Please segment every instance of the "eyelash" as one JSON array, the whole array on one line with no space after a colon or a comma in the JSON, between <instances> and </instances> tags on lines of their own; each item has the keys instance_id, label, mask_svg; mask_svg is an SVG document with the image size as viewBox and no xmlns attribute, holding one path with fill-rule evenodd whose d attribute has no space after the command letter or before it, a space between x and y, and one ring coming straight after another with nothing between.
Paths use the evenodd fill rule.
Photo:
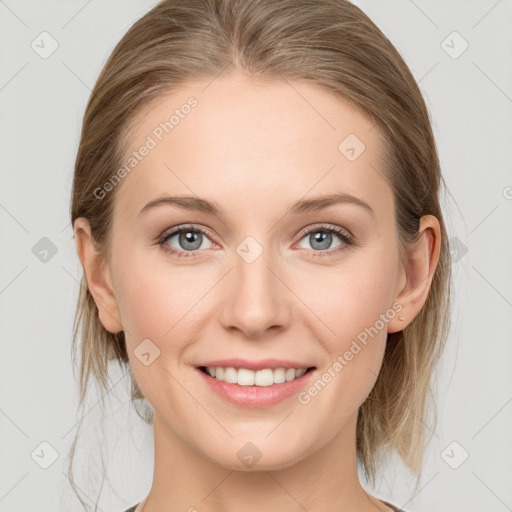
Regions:
<instances>
[{"instance_id":1,"label":"eyelash","mask_svg":"<svg viewBox=\"0 0 512 512\"><path fill-rule=\"evenodd\" d=\"M319 232L325 232L337 235L343 243L339 246L333 249L321 251L310 250L313 252L312 257L316 258L329 256L343 250L348 246L355 245L355 238L342 229L335 227L323 225L318 225L302 233L299 240L312 233ZM164 234L159 238L158 243L163 250L178 257L196 257L195 253L202 251L182 251L174 249L166 243L172 237L181 233L190 231L200 233L209 237L209 233L192 225L186 225Z\"/></svg>"}]
</instances>

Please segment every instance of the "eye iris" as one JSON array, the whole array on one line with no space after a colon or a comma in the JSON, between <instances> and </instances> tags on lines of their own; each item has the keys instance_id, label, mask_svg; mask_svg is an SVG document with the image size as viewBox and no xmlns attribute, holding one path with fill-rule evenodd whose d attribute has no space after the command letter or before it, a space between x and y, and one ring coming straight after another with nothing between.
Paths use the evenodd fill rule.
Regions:
<instances>
[{"instance_id":1,"label":"eye iris","mask_svg":"<svg viewBox=\"0 0 512 512\"><path fill-rule=\"evenodd\" d=\"M312 247L318 249L325 249L329 248L332 238L332 234L324 231L319 231L312 234L310 236L310 241L311 239L314 243L310 242ZM315 242L320 242L320 247L315 247Z\"/></svg>"},{"instance_id":2,"label":"eye iris","mask_svg":"<svg viewBox=\"0 0 512 512\"><path fill-rule=\"evenodd\" d=\"M177 236L180 247L187 252L194 252L201 248L203 234L201 230L190 228L181 228L166 236L162 242L160 242L162 245ZM317 252L324 252L328 249L332 242L332 238L334 234L343 240L346 246L347 245L351 244L350 240L337 231L325 228L318 228L317 230L308 232L310 246ZM188 248L186 244L192 244L188 246Z\"/></svg>"},{"instance_id":3,"label":"eye iris","mask_svg":"<svg viewBox=\"0 0 512 512\"><path fill-rule=\"evenodd\" d=\"M201 233L189 230L180 232L179 242L182 247L184 242L188 243L192 243L192 247L189 246L188 249L193 250L198 249L201 245L201 238L200 240ZM184 248L186 248L186 244L185 246Z\"/></svg>"}]
</instances>

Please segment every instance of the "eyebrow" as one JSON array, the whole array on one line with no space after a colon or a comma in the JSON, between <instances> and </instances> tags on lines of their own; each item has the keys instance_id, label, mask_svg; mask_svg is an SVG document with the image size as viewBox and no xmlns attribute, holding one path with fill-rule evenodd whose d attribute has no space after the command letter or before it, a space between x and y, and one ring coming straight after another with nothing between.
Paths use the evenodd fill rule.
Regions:
<instances>
[{"instance_id":1,"label":"eyebrow","mask_svg":"<svg viewBox=\"0 0 512 512\"><path fill-rule=\"evenodd\" d=\"M361 207L375 217L375 212L368 203L361 199L352 195L345 193L336 193L328 195L317 197L305 200L300 200L289 207L286 213L298 214L321 210L336 204L353 204ZM164 205L173 205L188 210L202 212L219 216L222 212L221 208L215 203L201 198L190 196L172 196L155 199L145 205L139 213L138 217L152 209Z\"/></svg>"}]
</instances>

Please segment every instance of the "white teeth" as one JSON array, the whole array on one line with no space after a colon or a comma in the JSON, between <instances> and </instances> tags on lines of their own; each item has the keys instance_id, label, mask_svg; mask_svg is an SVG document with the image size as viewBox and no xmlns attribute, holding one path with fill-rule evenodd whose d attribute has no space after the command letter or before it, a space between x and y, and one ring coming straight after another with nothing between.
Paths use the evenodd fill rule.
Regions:
<instances>
[{"instance_id":1,"label":"white teeth","mask_svg":"<svg viewBox=\"0 0 512 512\"><path fill-rule=\"evenodd\" d=\"M274 383L283 383L286 381L285 374L285 370L282 368L278 368L274 370L273 375L274 379Z\"/></svg>"},{"instance_id":2,"label":"white teeth","mask_svg":"<svg viewBox=\"0 0 512 512\"><path fill-rule=\"evenodd\" d=\"M207 373L212 377L230 383L234 383L243 386L269 386L274 384L278 384L291 381L305 374L307 370L306 368L295 369L291 368L286 369L282 368L270 369L265 369L254 371L243 368L237 369L233 367L206 367Z\"/></svg>"},{"instance_id":3,"label":"white teeth","mask_svg":"<svg viewBox=\"0 0 512 512\"><path fill-rule=\"evenodd\" d=\"M238 375L237 384L247 386L254 385L255 381L255 375L254 371L251 371L247 369L239 369L238 371Z\"/></svg>"},{"instance_id":4,"label":"white teeth","mask_svg":"<svg viewBox=\"0 0 512 512\"><path fill-rule=\"evenodd\" d=\"M228 367L224 369L224 375L223 380L228 383L238 383L237 370L232 367Z\"/></svg>"},{"instance_id":5,"label":"white teeth","mask_svg":"<svg viewBox=\"0 0 512 512\"><path fill-rule=\"evenodd\" d=\"M269 386L274 384L274 378L272 369L263 369L255 372L254 384L258 386Z\"/></svg>"}]
</instances>

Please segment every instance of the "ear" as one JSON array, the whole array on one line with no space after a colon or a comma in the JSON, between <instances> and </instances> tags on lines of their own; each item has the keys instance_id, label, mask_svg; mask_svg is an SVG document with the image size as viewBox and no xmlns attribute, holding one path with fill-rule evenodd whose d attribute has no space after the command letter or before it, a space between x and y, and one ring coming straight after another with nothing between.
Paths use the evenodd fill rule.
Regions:
<instances>
[{"instance_id":1,"label":"ear","mask_svg":"<svg viewBox=\"0 0 512 512\"><path fill-rule=\"evenodd\" d=\"M418 240L411 250L408 256L408 270L402 268L402 282L405 278L405 284L395 299L402 304L402 308L388 324L388 333L397 332L404 329L419 313L427 299L435 270L439 260L441 244L441 232L438 219L432 215L425 215L420 220ZM399 321L400 317L404 317L404 321Z\"/></svg>"},{"instance_id":2,"label":"ear","mask_svg":"<svg viewBox=\"0 0 512 512\"><path fill-rule=\"evenodd\" d=\"M80 217L75 220L73 227L75 235L77 253L83 267L87 280L88 287L97 307L100 321L105 329L113 334L123 330L117 303L114 293L109 265L104 260L94 246L89 222L86 218Z\"/></svg>"}]
</instances>

